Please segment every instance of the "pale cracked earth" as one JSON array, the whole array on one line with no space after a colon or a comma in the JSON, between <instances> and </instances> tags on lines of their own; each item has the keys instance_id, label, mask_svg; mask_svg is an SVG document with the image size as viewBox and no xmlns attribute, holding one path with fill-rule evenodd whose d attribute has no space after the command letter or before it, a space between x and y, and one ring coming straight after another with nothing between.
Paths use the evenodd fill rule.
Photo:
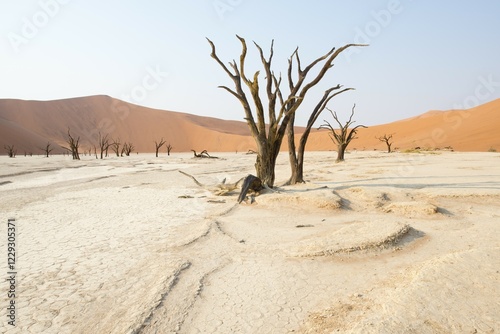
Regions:
<instances>
[{"instance_id":1,"label":"pale cracked earth","mask_svg":"<svg viewBox=\"0 0 500 334\"><path fill-rule=\"evenodd\" d=\"M306 184L278 188L255 197L255 203L236 204L237 191L225 196L214 196L177 171L186 171L208 186L222 181L233 182L253 171L254 155L220 153L221 159L193 159L189 153L157 158L147 155L99 160L87 157L75 162L66 157L0 157L0 248L2 252L2 275L7 276L7 219L16 219L16 327L9 326L6 315L8 283L0 280L1 333L24 333L496 333L500 332L500 154L443 152L413 153L351 152L343 164L335 164L333 152L313 152L306 155ZM277 163L277 184L283 183L289 175L287 155L283 154Z\"/></svg>"}]
</instances>

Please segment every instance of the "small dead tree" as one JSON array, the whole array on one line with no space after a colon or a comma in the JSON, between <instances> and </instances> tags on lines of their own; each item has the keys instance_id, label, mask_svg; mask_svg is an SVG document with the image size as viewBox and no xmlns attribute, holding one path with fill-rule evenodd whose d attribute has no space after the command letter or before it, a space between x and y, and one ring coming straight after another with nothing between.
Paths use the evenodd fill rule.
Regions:
<instances>
[{"instance_id":1,"label":"small dead tree","mask_svg":"<svg viewBox=\"0 0 500 334\"><path fill-rule=\"evenodd\" d=\"M75 138L71 135L70 130L68 127L68 131L67 133L68 137L66 141L68 144L69 148L65 148L72 153L72 156L73 160L80 160L79 151L78 152L79 148L80 142L79 144L80 138L80 137Z\"/></svg>"},{"instance_id":2,"label":"small dead tree","mask_svg":"<svg viewBox=\"0 0 500 334\"><path fill-rule=\"evenodd\" d=\"M10 158L15 158L15 157L17 153L17 151L14 147L14 145L5 145L4 148L6 149L7 153Z\"/></svg>"},{"instance_id":3,"label":"small dead tree","mask_svg":"<svg viewBox=\"0 0 500 334\"><path fill-rule=\"evenodd\" d=\"M53 150L53 148L51 148L51 143L49 142L48 141L44 148L41 149L44 151L45 157L47 157L48 158L50 154Z\"/></svg>"},{"instance_id":4,"label":"small dead tree","mask_svg":"<svg viewBox=\"0 0 500 334\"><path fill-rule=\"evenodd\" d=\"M110 146L111 145L109 141L109 135L107 134L103 136L100 131L98 134L98 145L100 149L100 159L103 159L104 155L105 154L107 158L108 153L107 153Z\"/></svg>"},{"instance_id":5,"label":"small dead tree","mask_svg":"<svg viewBox=\"0 0 500 334\"><path fill-rule=\"evenodd\" d=\"M120 155L120 144L121 146L120 138L118 138L114 140L110 143L110 146L112 150L116 155L118 158ZM123 150L122 151L123 153Z\"/></svg>"},{"instance_id":6,"label":"small dead tree","mask_svg":"<svg viewBox=\"0 0 500 334\"><path fill-rule=\"evenodd\" d=\"M170 156L170 153L172 149L173 148L171 144L169 143L167 146L167 155Z\"/></svg>"},{"instance_id":7,"label":"small dead tree","mask_svg":"<svg viewBox=\"0 0 500 334\"><path fill-rule=\"evenodd\" d=\"M122 152L121 150L122 157L124 153L126 156L130 156L130 153L133 151L134 147L131 142L125 142L123 145Z\"/></svg>"},{"instance_id":8,"label":"small dead tree","mask_svg":"<svg viewBox=\"0 0 500 334\"><path fill-rule=\"evenodd\" d=\"M156 157L158 157L159 151L162 146L166 143L164 139L162 137L161 140L159 142L155 140L154 143L155 141L155 149Z\"/></svg>"},{"instance_id":9,"label":"small dead tree","mask_svg":"<svg viewBox=\"0 0 500 334\"><path fill-rule=\"evenodd\" d=\"M393 134L389 134L391 135L384 134L384 136L376 137L379 141L384 142L386 143L387 147L387 152L390 153L391 153L391 147L393 143L391 140L392 140Z\"/></svg>"},{"instance_id":10,"label":"small dead tree","mask_svg":"<svg viewBox=\"0 0 500 334\"><path fill-rule=\"evenodd\" d=\"M357 137L355 137L358 128L368 128L363 125L358 125L351 129L348 128L356 121L351 120L354 114L355 107L355 103L348 121L343 125L340 122L336 113L328 108L326 108L331 114L334 119L340 128L338 133L328 121L324 120L325 124L322 124L318 129L326 129L329 131L329 135L332 140L338 147L337 152L338 153L337 157L336 162L340 162L344 161L345 150L351 141Z\"/></svg>"}]
</instances>

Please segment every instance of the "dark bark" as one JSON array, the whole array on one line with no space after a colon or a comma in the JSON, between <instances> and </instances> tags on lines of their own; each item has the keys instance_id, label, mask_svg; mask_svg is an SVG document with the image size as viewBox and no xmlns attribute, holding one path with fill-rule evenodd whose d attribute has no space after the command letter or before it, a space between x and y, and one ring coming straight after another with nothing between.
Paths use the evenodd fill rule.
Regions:
<instances>
[{"instance_id":1,"label":"dark bark","mask_svg":"<svg viewBox=\"0 0 500 334\"><path fill-rule=\"evenodd\" d=\"M341 162L345 160L345 153L347 146L347 144L338 144L337 147L337 156L336 163Z\"/></svg>"}]
</instances>

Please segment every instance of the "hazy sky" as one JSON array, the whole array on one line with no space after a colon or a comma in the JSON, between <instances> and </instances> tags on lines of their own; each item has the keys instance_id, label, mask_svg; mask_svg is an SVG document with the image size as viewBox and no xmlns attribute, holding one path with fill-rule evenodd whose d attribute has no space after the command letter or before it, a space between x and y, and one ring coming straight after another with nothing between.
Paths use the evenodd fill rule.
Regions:
<instances>
[{"instance_id":1,"label":"hazy sky","mask_svg":"<svg viewBox=\"0 0 500 334\"><path fill-rule=\"evenodd\" d=\"M329 1L197 0L148 0L100 0L0 0L0 98L46 100L100 94L105 94L144 106L243 121L243 111L238 101L217 85L232 85L232 81L211 58L206 36L216 44L219 56L226 62L239 57L241 49L235 34L257 42L268 52L271 40L275 40L274 71L286 75L287 59L298 45L303 65L332 49L351 42L368 43L369 47L346 52L338 57L334 67L316 89L310 92L298 113L298 123L303 125L316 99L325 89L338 84L357 89L332 100L329 106L345 118L355 102L358 123L373 125L415 116L431 109L448 109L474 106L500 97L500 1L403 0ZM254 46L249 43L247 73L260 69Z\"/></svg>"}]
</instances>

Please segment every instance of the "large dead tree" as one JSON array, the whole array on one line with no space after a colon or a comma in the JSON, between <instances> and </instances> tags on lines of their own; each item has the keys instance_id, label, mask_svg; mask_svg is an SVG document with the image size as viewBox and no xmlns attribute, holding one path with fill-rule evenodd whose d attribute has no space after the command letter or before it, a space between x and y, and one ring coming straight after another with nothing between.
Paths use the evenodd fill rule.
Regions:
<instances>
[{"instance_id":1,"label":"large dead tree","mask_svg":"<svg viewBox=\"0 0 500 334\"><path fill-rule=\"evenodd\" d=\"M269 58L265 57L262 48L255 42L265 74L265 89L267 100L267 107L265 107L259 91L259 77L260 71L255 72L252 79L248 78L245 71L245 65L247 50L247 45L245 39L237 36L243 47L238 64L235 59L227 65L220 60L216 53L215 45L211 40L207 39L211 47L211 56L234 82L235 89L224 86L218 86L227 91L239 100L243 107L246 121L257 146L257 156L255 165L257 176L266 186L273 187L275 179L275 164L288 125L310 89L319 83L327 72L333 65L333 61L343 50L359 44L349 44L337 49L333 48L324 55L318 58L304 68L302 68L297 48L292 54L289 60L288 73L288 83L289 91L287 95L283 94L280 87L282 80L281 75L276 75L272 68L272 61L274 50L274 40L271 44ZM310 71L321 62L321 67L310 81L306 83L306 78ZM245 92L244 85L250 93L253 104L253 108ZM293 79L293 66L296 62L297 77ZM268 124L266 125L266 110Z\"/></svg>"},{"instance_id":2,"label":"large dead tree","mask_svg":"<svg viewBox=\"0 0 500 334\"><path fill-rule=\"evenodd\" d=\"M384 136L376 137L379 141L385 142L387 146L387 152L390 153L391 153L391 147L393 143L391 140L392 140L393 134L388 134L390 135L384 134Z\"/></svg>"},{"instance_id":3,"label":"large dead tree","mask_svg":"<svg viewBox=\"0 0 500 334\"><path fill-rule=\"evenodd\" d=\"M159 142L155 140L154 143L155 141L155 149L156 157L158 157L159 152L160 148L167 142L162 138L161 139Z\"/></svg>"},{"instance_id":4,"label":"large dead tree","mask_svg":"<svg viewBox=\"0 0 500 334\"><path fill-rule=\"evenodd\" d=\"M333 111L327 108L325 109L329 110L332 116L339 126L338 133L334 128L329 122L325 120L323 124L318 128L322 129L326 129L329 131L329 135L332 140L337 146L337 157L336 162L340 162L344 161L345 150L351 141L356 138L357 129L361 127L366 129L367 127L363 125L358 125L350 129L350 126L356 122L352 120L354 113L355 107L354 103L349 120L343 125L339 120L337 114Z\"/></svg>"}]
</instances>

